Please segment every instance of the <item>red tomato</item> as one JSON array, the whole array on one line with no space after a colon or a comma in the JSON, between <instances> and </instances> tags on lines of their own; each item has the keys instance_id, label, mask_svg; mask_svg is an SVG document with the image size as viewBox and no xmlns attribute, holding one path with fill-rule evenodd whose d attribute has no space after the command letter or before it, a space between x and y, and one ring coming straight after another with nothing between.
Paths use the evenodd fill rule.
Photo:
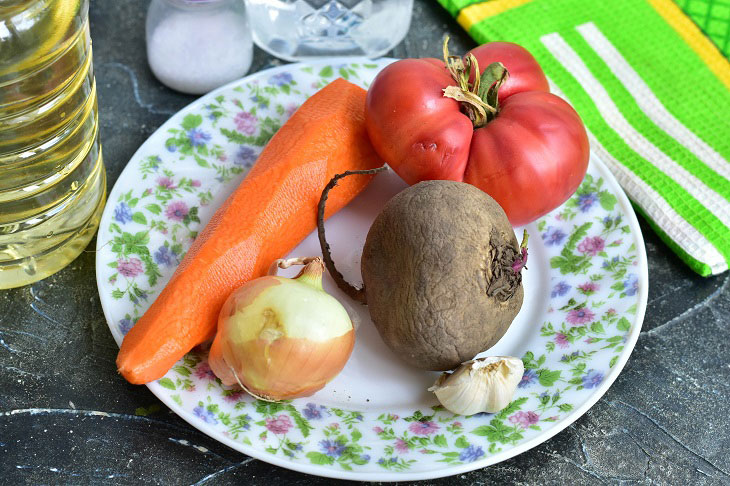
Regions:
<instances>
[{"instance_id":1,"label":"red tomato","mask_svg":"<svg viewBox=\"0 0 730 486\"><path fill-rule=\"evenodd\" d=\"M458 101L443 96L444 88L458 85L441 60L432 59L408 59L394 62L380 72L368 90L366 109L366 124L369 136L377 152L407 183L414 184L422 180L441 179L462 181L472 184L488 193L502 206L513 225L523 225L535 220L565 202L579 186L587 169L589 146L585 129L580 118L569 104L548 92L548 83L539 65L529 52L515 44L495 41L472 50L481 70L493 62L501 61L509 73L509 79L498 89L499 111L495 118L477 129Z\"/></svg>"}]
</instances>

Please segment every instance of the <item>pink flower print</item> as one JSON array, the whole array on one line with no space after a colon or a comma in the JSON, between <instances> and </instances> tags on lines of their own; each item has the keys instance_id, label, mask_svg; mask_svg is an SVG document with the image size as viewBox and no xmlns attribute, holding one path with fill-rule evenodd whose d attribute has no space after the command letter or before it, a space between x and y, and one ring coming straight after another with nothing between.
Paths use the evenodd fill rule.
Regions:
<instances>
[{"instance_id":1,"label":"pink flower print","mask_svg":"<svg viewBox=\"0 0 730 486\"><path fill-rule=\"evenodd\" d=\"M592 344L596 339L591 337L584 340L584 342L588 344Z\"/></svg>"},{"instance_id":2,"label":"pink flower print","mask_svg":"<svg viewBox=\"0 0 730 486\"><path fill-rule=\"evenodd\" d=\"M174 189L177 187L172 179L166 176L162 176L164 177L159 177L156 182L160 188L164 188L170 190Z\"/></svg>"},{"instance_id":3,"label":"pink flower print","mask_svg":"<svg viewBox=\"0 0 730 486\"><path fill-rule=\"evenodd\" d=\"M569 347L569 342L566 335L562 333L556 333L554 340L558 347L562 348L566 348Z\"/></svg>"},{"instance_id":4,"label":"pink flower print","mask_svg":"<svg viewBox=\"0 0 730 486\"><path fill-rule=\"evenodd\" d=\"M169 203L165 211L167 218L171 220L180 222L184 220L189 211L187 204L183 201L176 201Z\"/></svg>"},{"instance_id":5,"label":"pink flower print","mask_svg":"<svg viewBox=\"0 0 730 486\"><path fill-rule=\"evenodd\" d=\"M333 430L335 430L339 429L339 423L332 423L328 426Z\"/></svg>"},{"instance_id":6,"label":"pink flower print","mask_svg":"<svg viewBox=\"0 0 730 486\"><path fill-rule=\"evenodd\" d=\"M214 381L216 377L212 370L207 362L202 362L195 368L194 374L197 378L201 379L205 379L210 381Z\"/></svg>"},{"instance_id":7,"label":"pink flower print","mask_svg":"<svg viewBox=\"0 0 730 486\"><path fill-rule=\"evenodd\" d=\"M285 109L286 118L287 118L291 117L298 108L298 106L297 105L292 103L292 104L287 105Z\"/></svg>"},{"instance_id":8,"label":"pink flower print","mask_svg":"<svg viewBox=\"0 0 730 486\"><path fill-rule=\"evenodd\" d=\"M238 131L248 135L253 135L256 130L256 126L257 118L249 112L243 111L237 114L234 119L234 122Z\"/></svg>"},{"instance_id":9,"label":"pink flower print","mask_svg":"<svg viewBox=\"0 0 730 486\"><path fill-rule=\"evenodd\" d=\"M409 430L415 435L430 435L438 431L440 427L436 423L432 421L416 421L409 426Z\"/></svg>"},{"instance_id":10,"label":"pink flower print","mask_svg":"<svg viewBox=\"0 0 730 486\"><path fill-rule=\"evenodd\" d=\"M224 395L224 400L234 403L238 402L241 398L245 396L245 392L242 390L236 390L238 391L233 391Z\"/></svg>"},{"instance_id":11,"label":"pink flower print","mask_svg":"<svg viewBox=\"0 0 730 486\"><path fill-rule=\"evenodd\" d=\"M152 193L152 189L148 188L146 189L145 190L143 194L146 195L151 195Z\"/></svg>"},{"instance_id":12,"label":"pink flower print","mask_svg":"<svg viewBox=\"0 0 730 486\"><path fill-rule=\"evenodd\" d=\"M569 323L573 325L580 325L594 321L595 315L590 309L583 307L585 308L575 309L569 311L566 318Z\"/></svg>"},{"instance_id":13,"label":"pink flower print","mask_svg":"<svg viewBox=\"0 0 730 486\"><path fill-rule=\"evenodd\" d=\"M228 157L225 154L221 153L223 154L218 155L217 159L222 162L228 161L227 160Z\"/></svg>"},{"instance_id":14,"label":"pink flower print","mask_svg":"<svg viewBox=\"0 0 730 486\"><path fill-rule=\"evenodd\" d=\"M403 440L399 438L397 438L395 443L394 448L398 453L403 454L408 453L410 449L410 447L408 443Z\"/></svg>"},{"instance_id":15,"label":"pink flower print","mask_svg":"<svg viewBox=\"0 0 730 486\"><path fill-rule=\"evenodd\" d=\"M143 266L142 261L137 258L133 257L128 259L121 259L117 260L117 271L121 274L126 277L131 278L135 277L141 274L144 270Z\"/></svg>"},{"instance_id":16,"label":"pink flower print","mask_svg":"<svg viewBox=\"0 0 730 486\"><path fill-rule=\"evenodd\" d=\"M462 427L462 423L458 421L454 421L456 422L453 422L452 426L456 428L460 428Z\"/></svg>"},{"instance_id":17,"label":"pink flower print","mask_svg":"<svg viewBox=\"0 0 730 486\"><path fill-rule=\"evenodd\" d=\"M605 244L604 239L598 236L593 237L587 237L578 245L577 249L582 253L592 256L596 256L600 252L604 250Z\"/></svg>"},{"instance_id":18,"label":"pink flower print","mask_svg":"<svg viewBox=\"0 0 730 486\"><path fill-rule=\"evenodd\" d=\"M616 315L617 311L613 308L611 308L606 311L606 315L611 316Z\"/></svg>"},{"instance_id":19,"label":"pink flower print","mask_svg":"<svg viewBox=\"0 0 730 486\"><path fill-rule=\"evenodd\" d=\"M616 246L621 245L623 243L623 239L617 239L611 243L611 245Z\"/></svg>"},{"instance_id":20,"label":"pink flower print","mask_svg":"<svg viewBox=\"0 0 730 486\"><path fill-rule=\"evenodd\" d=\"M271 432L275 434L286 434L293 425L288 415L280 414L274 418L270 417L266 417L266 428Z\"/></svg>"},{"instance_id":21,"label":"pink flower print","mask_svg":"<svg viewBox=\"0 0 730 486\"><path fill-rule=\"evenodd\" d=\"M598 284L594 282L586 282L586 283L579 285L578 288L584 295L591 295L596 292L599 288Z\"/></svg>"},{"instance_id":22,"label":"pink flower print","mask_svg":"<svg viewBox=\"0 0 730 486\"><path fill-rule=\"evenodd\" d=\"M191 180L191 186L194 187L200 187L201 185L201 181L196 179L192 179L194 180Z\"/></svg>"},{"instance_id":23,"label":"pink flower print","mask_svg":"<svg viewBox=\"0 0 730 486\"><path fill-rule=\"evenodd\" d=\"M376 426L371 429L377 434L381 434L385 431L384 430L382 427Z\"/></svg>"},{"instance_id":24,"label":"pink flower print","mask_svg":"<svg viewBox=\"0 0 730 486\"><path fill-rule=\"evenodd\" d=\"M539 422L539 415L531 411L527 412L523 411L519 411L514 414L508 418L509 422L513 424L521 426L524 429Z\"/></svg>"}]
</instances>

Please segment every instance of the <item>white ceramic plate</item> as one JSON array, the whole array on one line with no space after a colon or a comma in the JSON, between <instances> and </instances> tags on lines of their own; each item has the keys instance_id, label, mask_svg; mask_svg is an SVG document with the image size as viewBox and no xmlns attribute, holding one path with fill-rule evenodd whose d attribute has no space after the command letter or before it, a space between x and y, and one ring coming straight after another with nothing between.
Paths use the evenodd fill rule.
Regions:
<instances>
[{"instance_id":1,"label":"white ceramic plate","mask_svg":"<svg viewBox=\"0 0 730 486\"><path fill-rule=\"evenodd\" d=\"M547 440L581 416L604 394L623 368L639 335L647 301L648 277L643 239L630 203L606 167L593 155L584 184L566 204L527 228L530 234L530 260L524 278L524 306L507 333L487 354L522 356L527 370L511 405L501 413L458 417L438 407L434 396L426 391L437 375L406 366L383 345L363 306L348 305L359 317L356 347L345 369L333 382L312 397L276 404L256 401L240 392L222 387L208 368L204 346L193 350L160 380L147 387L184 420L214 438L246 454L277 465L312 474L348 479L378 481L425 479L461 473L500 462ZM97 281L104 313L117 344L160 292L197 233L245 175L269 137L306 97L339 75L365 87L388 61L331 60L324 62L287 65L252 75L204 96L172 117L142 145L120 176L108 199L98 236ZM329 220L326 226L336 262L351 281L359 280L359 255L369 226L384 203L406 185L392 173L381 174L356 200ZM312 234L291 253L296 256L320 255L316 235ZM347 304L347 299L327 276L325 288Z\"/></svg>"}]
</instances>

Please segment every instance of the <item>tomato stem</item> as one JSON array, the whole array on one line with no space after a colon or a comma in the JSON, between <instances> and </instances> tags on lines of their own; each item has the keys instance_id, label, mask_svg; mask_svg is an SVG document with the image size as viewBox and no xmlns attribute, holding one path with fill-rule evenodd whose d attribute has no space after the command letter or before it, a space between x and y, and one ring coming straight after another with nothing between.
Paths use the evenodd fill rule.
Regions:
<instances>
[{"instance_id":1,"label":"tomato stem","mask_svg":"<svg viewBox=\"0 0 730 486\"><path fill-rule=\"evenodd\" d=\"M452 98L460 103L462 110L471 120L474 128L480 128L496 118L499 112L498 93L499 88L508 80L509 73L502 63L496 62L489 65L481 73L476 57L470 53L464 60L459 56L453 56L449 54L448 46L449 36L445 36L443 47L444 62L448 71L457 84L444 89L444 97ZM469 80L473 78L473 82Z\"/></svg>"}]
</instances>

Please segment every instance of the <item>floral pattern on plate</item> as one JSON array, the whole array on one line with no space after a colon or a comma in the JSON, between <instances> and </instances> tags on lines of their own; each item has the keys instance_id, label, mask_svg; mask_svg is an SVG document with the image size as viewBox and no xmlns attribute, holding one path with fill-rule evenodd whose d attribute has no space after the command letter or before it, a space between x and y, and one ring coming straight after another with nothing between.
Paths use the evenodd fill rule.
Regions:
<instances>
[{"instance_id":1,"label":"floral pattern on plate","mask_svg":"<svg viewBox=\"0 0 730 486\"><path fill-rule=\"evenodd\" d=\"M633 212L605 167L592 161L586 178L574 196L561 207L529 227L532 245L541 245L549 262L549 305L522 357L526 369L512 403L498 414L455 415L437 406L409 410L361 411L322 405L315 397L282 403L257 402L238 390L223 387L208 367L205 348L197 347L150 388L177 413L197 427L247 453L308 472L348 478L405 479L409 471L434 471L433 477L479 468L512 455L538 437L549 437L583 413L577 410L596 400L626 360L638 334L645 306L646 284L643 243ZM340 75L365 86L388 61L360 63L292 65L256 74L206 96L175 116L158 131L160 143L145 143L126 169L136 183L115 186L105 211L98 241L97 276L103 307L118 343L165 285L206 220L249 170L265 144L308 95ZM368 473L387 472L395 475L347 476L350 471Z\"/></svg>"}]
</instances>

